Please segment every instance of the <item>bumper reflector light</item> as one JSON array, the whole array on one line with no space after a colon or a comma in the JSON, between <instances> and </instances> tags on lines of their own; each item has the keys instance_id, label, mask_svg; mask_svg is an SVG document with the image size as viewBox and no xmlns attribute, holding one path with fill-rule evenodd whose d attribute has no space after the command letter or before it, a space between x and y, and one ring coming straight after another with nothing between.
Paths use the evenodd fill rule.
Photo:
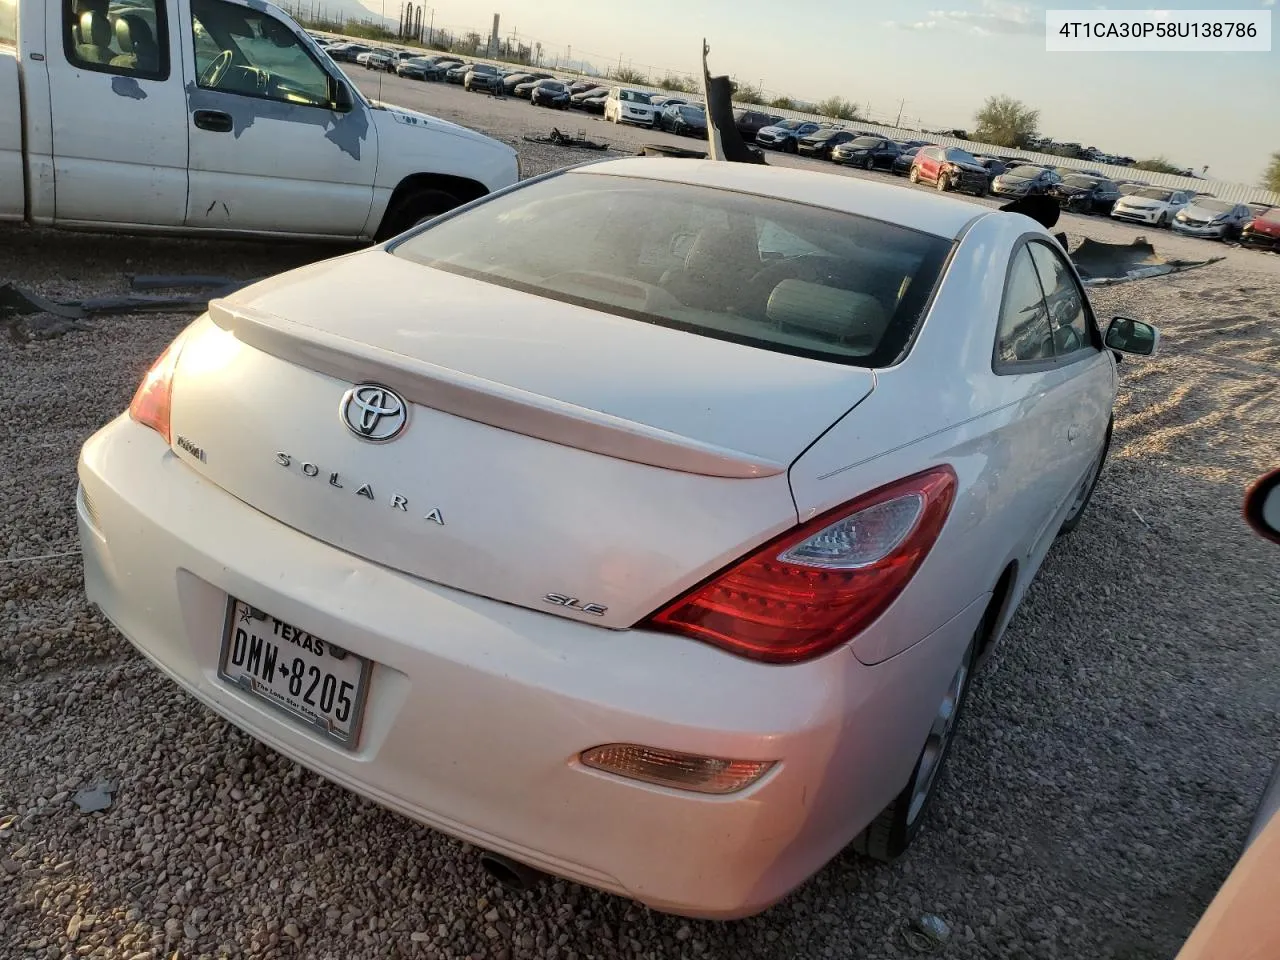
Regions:
<instances>
[{"instance_id":1,"label":"bumper reflector light","mask_svg":"<svg viewBox=\"0 0 1280 960\"><path fill-rule=\"evenodd\" d=\"M693 755L629 744L614 744L598 746L583 752L579 758L585 766L631 779L682 790L721 795L736 792L756 782L775 765L776 761L734 760Z\"/></svg>"}]
</instances>

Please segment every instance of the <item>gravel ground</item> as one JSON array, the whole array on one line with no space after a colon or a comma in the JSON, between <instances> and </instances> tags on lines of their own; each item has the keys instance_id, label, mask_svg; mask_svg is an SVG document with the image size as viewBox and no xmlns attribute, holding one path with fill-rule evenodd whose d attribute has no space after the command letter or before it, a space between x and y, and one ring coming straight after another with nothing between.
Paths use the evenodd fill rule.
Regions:
<instances>
[{"instance_id":1,"label":"gravel ground","mask_svg":"<svg viewBox=\"0 0 1280 960\"><path fill-rule=\"evenodd\" d=\"M197 957L420 958L892 958L917 956L902 938L903 923L924 911L941 915L955 930L942 955L956 958L1171 957L1230 868L1277 750L1279 555L1248 533L1238 515L1242 487L1274 462L1280 431L1280 257L1227 249L1228 261L1199 271L1096 293L1100 314L1127 312L1162 323L1162 356L1124 365L1113 453L1085 521L1074 536L1056 546L977 688L927 829L909 855L891 868L841 856L787 901L759 917L733 924L686 921L562 881L516 895L487 881L472 849L330 786L209 714L151 669L85 602L75 556L13 563L13 559L74 551L74 463L80 442L126 405L141 373L187 318L158 314L102 319L58 340L0 343L0 565L0 905L0 957L193 958ZM124 272L194 272L256 277L330 254L334 248L110 238L8 228L0 232L0 276L58 297L122 291ZM476 114L478 97L432 85L413 95L441 100L433 109L462 117L515 143L530 107L508 102L516 119ZM527 174L597 154L520 144ZM109 810L83 815L70 799L77 789L102 781L118 787ZM1071 234L1124 240L1138 231L1109 221L1069 217ZM1161 233L1158 246L1178 256L1222 249Z\"/></svg>"}]
</instances>

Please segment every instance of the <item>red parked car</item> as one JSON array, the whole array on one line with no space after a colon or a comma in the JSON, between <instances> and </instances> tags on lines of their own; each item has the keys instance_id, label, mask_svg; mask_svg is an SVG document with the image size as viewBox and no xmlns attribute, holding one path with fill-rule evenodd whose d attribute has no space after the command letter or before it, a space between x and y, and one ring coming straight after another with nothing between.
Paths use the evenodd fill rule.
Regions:
<instances>
[{"instance_id":1,"label":"red parked car","mask_svg":"<svg viewBox=\"0 0 1280 960\"><path fill-rule=\"evenodd\" d=\"M985 196L988 185L988 172L974 156L961 148L928 146L921 148L916 154L908 176L912 183L924 182L936 186L939 191L954 189L972 193L976 196Z\"/></svg>"},{"instance_id":2,"label":"red parked car","mask_svg":"<svg viewBox=\"0 0 1280 960\"><path fill-rule=\"evenodd\" d=\"M1244 245L1280 251L1280 208L1272 208L1262 213L1244 226L1240 236L1240 242Z\"/></svg>"}]
</instances>

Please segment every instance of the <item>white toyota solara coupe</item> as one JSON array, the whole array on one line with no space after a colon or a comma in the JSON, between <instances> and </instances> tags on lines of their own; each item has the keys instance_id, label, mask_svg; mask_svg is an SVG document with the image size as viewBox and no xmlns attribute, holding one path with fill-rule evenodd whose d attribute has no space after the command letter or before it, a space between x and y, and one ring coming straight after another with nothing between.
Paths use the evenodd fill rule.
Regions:
<instances>
[{"instance_id":1,"label":"white toyota solara coupe","mask_svg":"<svg viewBox=\"0 0 1280 960\"><path fill-rule=\"evenodd\" d=\"M83 446L77 508L88 596L149 659L203 703L261 741L347 788L484 849L491 874L517 884L543 870L685 915L733 918L768 908L847 846L891 860L914 838L935 788L976 663L1000 635L1055 537L1079 522L1106 456L1117 377L1114 350L1152 354L1155 328L1118 317L1102 337L1076 274L1053 237L1027 216L824 173L706 161L624 158L545 176L471 204L381 246L281 274L212 304L159 357L124 413Z\"/></svg>"}]
</instances>

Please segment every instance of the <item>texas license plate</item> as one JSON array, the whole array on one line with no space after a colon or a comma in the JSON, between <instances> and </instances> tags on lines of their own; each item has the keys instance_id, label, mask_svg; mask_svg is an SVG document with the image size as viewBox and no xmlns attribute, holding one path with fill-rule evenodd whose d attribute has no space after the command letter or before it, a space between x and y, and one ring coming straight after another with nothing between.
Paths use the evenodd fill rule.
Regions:
<instances>
[{"instance_id":1,"label":"texas license plate","mask_svg":"<svg viewBox=\"0 0 1280 960\"><path fill-rule=\"evenodd\" d=\"M372 662L356 655L234 598L229 599L218 672L221 678L249 694L267 702L328 739L351 749L357 744Z\"/></svg>"}]
</instances>

